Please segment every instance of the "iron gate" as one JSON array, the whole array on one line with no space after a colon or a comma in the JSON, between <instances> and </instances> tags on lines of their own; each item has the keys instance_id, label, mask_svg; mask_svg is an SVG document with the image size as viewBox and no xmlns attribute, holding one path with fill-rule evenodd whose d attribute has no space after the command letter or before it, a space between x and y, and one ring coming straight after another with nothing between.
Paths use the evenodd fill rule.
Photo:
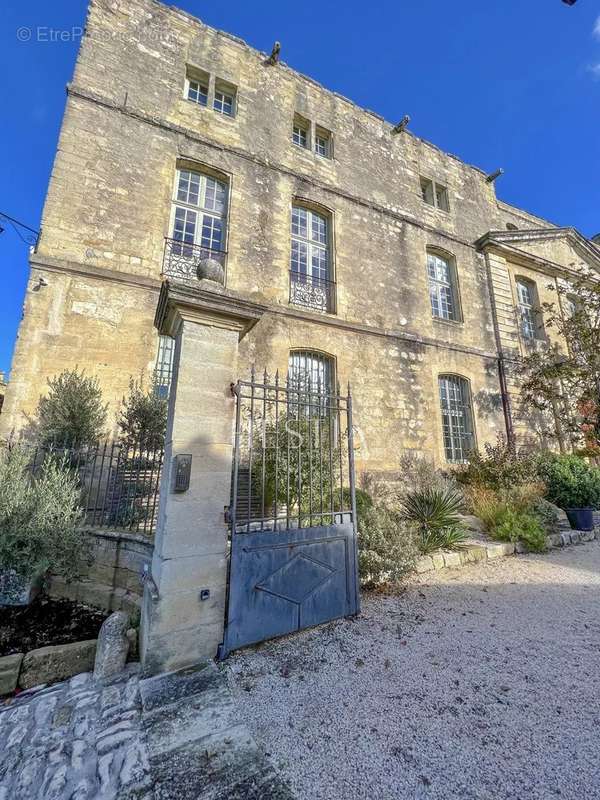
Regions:
<instances>
[{"instance_id":1,"label":"iron gate","mask_svg":"<svg viewBox=\"0 0 600 800\"><path fill-rule=\"evenodd\" d=\"M322 382L320 376L292 376L281 382L277 373L271 382L266 372L258 383L253 370L250 381L239 381L231 387L236 399L236 417L231 502L229 511L230 535L229 576L225 634L219 657L225 658L231 650L359 612L352 418L352 401L349 385L346 397Z\"/></svg>"}]
</instances>

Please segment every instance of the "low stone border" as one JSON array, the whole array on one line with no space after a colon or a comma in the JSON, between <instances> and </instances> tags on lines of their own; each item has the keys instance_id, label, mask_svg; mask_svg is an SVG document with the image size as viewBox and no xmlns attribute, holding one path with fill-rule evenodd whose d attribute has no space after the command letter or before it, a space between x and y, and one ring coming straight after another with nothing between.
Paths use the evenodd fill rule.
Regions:
<instances>
[{"instance_id":1,"label":"low stone border","mask_svg":"<svg viewBox=\"0 0 600 800\"><path fill-rule=\"evenodd\" d=\"M473 541L468 543L465 547L455 551L441 551L431 555L423 556L416 562L416 573L421 574L448 568L459 568L468 564L491 560L516 554L521 554L529 552L526 546L522 543ZM579 531L565 529L546 537L546 545L549 550L559 548L570 545L593 541L598 538L597 529L593 531Z\"/></svg>"},{"instance_id":2,"label":"low stone border","mask_svg":"<svg viewBox=\"0 0 600 800\"><path fill-rule=\"evenodd\" d=\"M47 646L22 653L0 657L0 697L11 694L17 689L26 690L55 683L85 672L93 671L98 639L91 639L72 643ZM135 660L137 656L137 632L132 627L126 632L129 643L129 660Z\"/></svg>"}]
</instances>

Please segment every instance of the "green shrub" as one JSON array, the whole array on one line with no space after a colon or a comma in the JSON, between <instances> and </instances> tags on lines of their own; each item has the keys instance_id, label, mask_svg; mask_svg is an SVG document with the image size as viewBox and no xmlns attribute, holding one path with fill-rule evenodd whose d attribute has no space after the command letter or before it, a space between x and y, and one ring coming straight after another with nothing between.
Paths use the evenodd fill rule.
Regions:
<instances>
[{"instance_id":1,"label":"green shrub","mask_svg":"<svg viewBox=\"0 0 600 800\"><path fill-rule=\"evenodd\" d=\"M414 569L418 551L413 530L404 522L399 513L382 507L366 506L359 517L358 524L358 558L361 583L365 588L371 588L386 583L397 584Z\"/></svg>"},{"instance_id":2,"label":"green shrub","mask_svg":"<svg viewBox=\"0 0 600 800\"><path fill-rule=\"evenodd\" d=\"M600 469L591 466L579 456L573 455L544 455L538 459L538 471L546 486L546 499L563 509L589 507L600 508Z\"/></svg>"},{"instance_id":3,"label":"green shrub","mask_svg":"<svg viewBox=\"0 0 600 800\"><path fill-rule=\"evenodd\" d=\"M458 468L455 473L457 481L461 484L467 486L479 486L495 490L508 489L523 484L535 483L539 481L536 459L531 454L517 452L500 437L496 445L485 444L483 454L477 451L471 453L467 464Z\"/></svg>"},{"instance_id":4,"label":"green shrub","mask_svg":"<svg viewBox=\"0 0 600 800\"><path fill-rule=\"evenodd\" d=\"M532 505L531 512L538 520L548 535L556 532L558 528L559 516L554 505L543 498L541 498Z\"/></svg>"},{"instance_id":5,"label":"green shrub","mask_svg":"<svg viewBox=\"0 0 600 800\"><path fill-rule=\"evenodd\" d=\"M427 458L409 452L402 455L399 460L400 482L400 492L404 495L409 492L431 489L457 489L457 484L453 473L444 472L435 467L434 463Z\"/></svg>"},{"instance_id":6,"label":"green shrub","mask_svg":"<svg viewBox=\"0 0 600 800\"><path fill-rule=\"evenodd\" d=\"M355 488L355 495L357 514L357 523L367 510L373 507L373 500L370 494L363 489ZM351 504L350 491L349 487L344 487L343 492L343 505L344 509L350 509Z\"/></svg>"},{"instance_id":7,"label":"green shrub","mask_svg":"<svg viewBox=\"0 0 600 800\"><path fill-rule=\"evenodd\" d=\"M168 399L159 396L155 386L145 389L142 381L136 382L130 378L129 395L123 398L120 416L118 423L120 430L120 438L122 442L130 447L141 447L147 450L159 450L164 446L167 418Z\"/></svg>"},{"instance_id":8,"label":"green shrub","mask_svg":"<svg viewBox=\"0 0 600 800\"><path fill-rule=\"evenodd\" d=\"M107 414L107 406L102 401L102 393L97 379L86 376L84 372L80 373L76 370L67 370L48 380L49 393L39 400L34 422L34 428L41 445L56 444L67 444L71 446L80 446L96 442L103 435Z\"/></svg>"},{"instance_id":9,"label":"green shrub","mask_svg":"<svg viewBox=\"0 0 600 800\"><path fill-rule=\"evenodd\" d=\"M490 531L492 538L500 541L523 542L532 552L543 552L546 548L546 534L540 521L534 514L508 507L498 508L494 524Z\"/></svg>"},{"instance_id":10,"label":"green shrub","mask_svg":"<svg viewBox=\"0 0 600 800\"><path fill-rule=\"evenodd\" d=\"M78 528L81 514L79 506L80 496L76 476L60 462L53 458L46 458L37 477L33 480L27 472L28 454L24 448L15 447L0 452L0 570L12 570L25 579L51 571L68 580L76 575L79 560L87 555L84 536Z\"/></svg>"},{"instance_id":11,"label":"green shrub","mask_svg":"<svg viewBox=\"0 0 600 800\"><path fill-rule=\"evenodd\" d=\"M401 505L404 518L409 522L414 524L418 533L418 541L421 552L429 553L442 548L451 549L456 549L462 545L467 534L461 523L460 513L463 509L463 497L458 491L452 488L432 488L420 489L407 493Z\"/></svg>"}]
</instances>

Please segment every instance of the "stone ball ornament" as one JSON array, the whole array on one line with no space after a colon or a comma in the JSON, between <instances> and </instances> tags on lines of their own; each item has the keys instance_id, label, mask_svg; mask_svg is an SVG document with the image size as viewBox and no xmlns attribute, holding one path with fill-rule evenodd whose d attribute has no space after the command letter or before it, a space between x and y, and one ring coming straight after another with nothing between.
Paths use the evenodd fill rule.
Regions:
<instances>
[{"instance_id":1,"label":"stone ball ornament","mask_svg":"<svg viewBox=\"0 0 600 800\"><path fill-rule=\"evenodd\" d=\"M224 285L224 270L222 264L217 259L210 257L203 258L199 261L196 272L199 280L208 280Z\"/></svg>"}]
</instances>

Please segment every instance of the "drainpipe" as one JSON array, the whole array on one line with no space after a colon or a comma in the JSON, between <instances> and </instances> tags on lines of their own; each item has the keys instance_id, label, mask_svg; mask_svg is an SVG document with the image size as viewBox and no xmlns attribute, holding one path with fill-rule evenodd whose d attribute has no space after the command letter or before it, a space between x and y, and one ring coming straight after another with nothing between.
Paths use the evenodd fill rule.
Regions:
<instances>
[{"instance_id":1,"label":"drainpipe","mask_svg":"<svg viewBox=\"0 0 600 800\"><path fill-rule=\"evenodd\" d=\"M500 350L498 361L498 368L500 388L507 438L507 442L510 449L515 450L516 446L516 442L512 417L510 397L507 385L504 356Z\"/></svg>"},{"instance_id":2,"label":"drainpipe","mask_svg":"<svg viewBox=\"0 0 600 800\"><path fill-rule=\"evenodd\" d=\"M514 450L516 445L512 415L510 397L508 390L506 375L505 358L502 348L498 324L497 313L490 265L487 251L484 255L486 265L486 269L488 288L490 298L495 339L498 355L498 368L499 382L508 446Z\"/></svg>"}]
</instances>

